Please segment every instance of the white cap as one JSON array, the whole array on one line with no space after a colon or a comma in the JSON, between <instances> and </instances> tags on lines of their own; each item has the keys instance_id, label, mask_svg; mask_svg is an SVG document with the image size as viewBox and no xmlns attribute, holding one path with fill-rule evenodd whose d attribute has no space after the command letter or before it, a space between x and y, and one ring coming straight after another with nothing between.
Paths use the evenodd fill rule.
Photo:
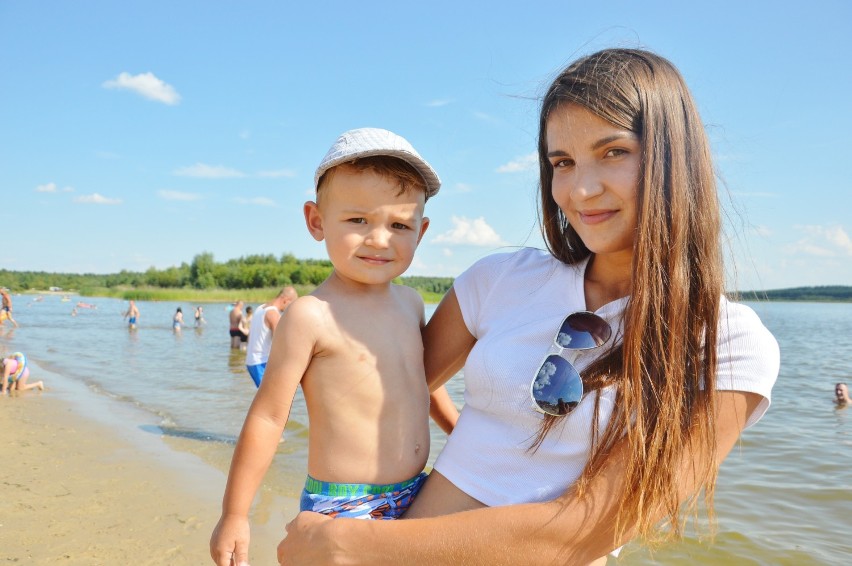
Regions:
<instances>
[{"instance_id":1,"label":"white cap","mask_svg":"<svg viewBox=\"0 0 852 566\"><path fill-rule=\"evenodd\" d=\"M319 180L326 171L338 165L360 158L372 156L388 156L401 159L414 167L422 176L426 184L426 198L433 196L439 191L441 182L436 172L417 152L408 141L396 134L387 130L376 128L360 128L347 131L340 135L322 160L315 173L315 189L318 188Z\"/></svg>"}]
</instances>

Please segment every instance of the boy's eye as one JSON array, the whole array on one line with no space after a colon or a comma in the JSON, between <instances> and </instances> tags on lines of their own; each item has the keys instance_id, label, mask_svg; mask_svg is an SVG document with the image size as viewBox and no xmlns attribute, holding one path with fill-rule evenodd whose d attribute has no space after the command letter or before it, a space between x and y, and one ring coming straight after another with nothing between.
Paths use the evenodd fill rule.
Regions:
<instances>
[{"instance_id":1,"label":"boy's eye","mask_svg":"<svg viewBox=\"0 0 852 566\"><path fill-rule=\"evenodd\" d=\"M409 226L405 224L397 222L394 222L392 226L394 229L405 230L409 229Z\"/></svg>"},{"instance_id":2,"label":"boy's eye","mask_svg":"<svg viewBox=\"0 0 852 566\"><path fill-rule=\"evenodd\" d=\"M366 219L361 217L356 217L358 218L352 218L348 219L348 222L358 224L362 224L366 223Z\"/></svg>"}]
</instances>

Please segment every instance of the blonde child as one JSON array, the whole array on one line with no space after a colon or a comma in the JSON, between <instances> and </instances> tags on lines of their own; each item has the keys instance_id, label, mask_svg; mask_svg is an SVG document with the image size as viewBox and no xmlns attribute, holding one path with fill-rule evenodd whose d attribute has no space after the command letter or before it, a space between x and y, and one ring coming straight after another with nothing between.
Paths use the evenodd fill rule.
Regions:
<instances>
[{"instance_id":1,"label":"blonde child","mask_svg":"<svg viewBox=\"0 0 852 566\"><path fill-rule=\"evenodd\" d=\"M0 371L2 371L2 383L0 383L0 394L5 395L7 390L12 391L13 390L24 391L36 388L40 390L44 390L44 385L42 380L31 383L27 383L30 374L26 356L20 352L14 352L6 356L0 358Z\"/></svg>"},{"instance_id":2,"label":"blonde child","mask_svg":"<svg viewBox=\"0 0 852 566\"><path fill-rule=\"evenodd\" d=\"M263 381L250 408L234 454L223 503L223 513L211 539L211 556L218 565L247 563L249 535L248 512L255 493L275 453L298 385L303 389L310 419L308 476L299 507L333 516L389 519L399 517L413 500L426 476L423 470L430 450L429 424L430 398L425 379L421 330L425 321L423 301L414 289L391 283L407 269L430 222L424 215L425 201L439 191L440 178L406 140L384 129L364 128L341 134L315 173L316 200L303 205L308 230L317 241L324 241L334 271L312 294L297 299L283 313L277 327ZM451 429L457 415L444 390L433 396L433 414L445 430Z\"/></svg>"}]
</instances>

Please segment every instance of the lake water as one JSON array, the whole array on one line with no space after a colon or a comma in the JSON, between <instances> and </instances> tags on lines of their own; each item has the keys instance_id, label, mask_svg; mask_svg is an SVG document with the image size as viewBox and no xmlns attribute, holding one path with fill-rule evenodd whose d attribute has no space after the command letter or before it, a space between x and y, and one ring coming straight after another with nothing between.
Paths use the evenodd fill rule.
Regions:
<instances>
[{"instance_id":1,"label":"lake water","mask_svg":"<svg viewBox=\"0 0 852 566\"><path fill-rule=\"evenodd\" d=\"M653 553L636 544L629 545L618 564L847 564L852 553L852 411L833 407L833 383L852 380L852 304L750 303L777 338L782 352L781 371L768 415L742 435L742 441L721 467L716 499L716 538L712 545L692 537ZM192 328L193 304L140 302L139 329L130 333L122 317L127 303L115 299L83 298L97 309L78 309L77 317L69 315L79 296L62 303L60 296L45 295L42 300L23 295L15 297L15 317L21 328L0 328L0 352L23 350L42 371L32 378L44 378L54 394L72 397L79 410L97 412L91 415L160 443L161 438L175 450L190 453L223 473L227 470L234 444L255 389L244 367L244 353L229 350L227 304L204 304L206 326ZM298 395L282 442L257 503L254 520L281 521L292 512L306 472L307 417L303 400ZM189 325L176 334L170 322L177 306L182 306ZM443 434L433 426L430 466L444 442ZM460 376L448 384L451 396L461 405L463 380ZM96 408L105 402L120 410L116 413ZM97 397L99 405L86 404L86 397Z\"/></svg>"}]
</instances>

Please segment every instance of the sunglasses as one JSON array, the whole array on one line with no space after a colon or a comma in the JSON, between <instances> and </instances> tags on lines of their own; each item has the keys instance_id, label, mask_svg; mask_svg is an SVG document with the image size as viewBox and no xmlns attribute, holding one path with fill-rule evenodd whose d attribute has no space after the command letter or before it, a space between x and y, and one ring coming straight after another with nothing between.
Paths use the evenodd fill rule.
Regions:
<instances>
[{"instance_id":1,"label":"sunglasses","mask_svg":"<svg viewBox=\"0 0 852 566\"><path fill-rule=\"evenodd\" d=\"M579 311L568 315L561 324L548 353L531 383L530 392L536 408L540 412L555 416L564 416L571 412L581 401L584 391L582 379L578 371L563 355L566 350L577 351L595 349L605 344L611 338L612 330L608 322L596 314L586 311Z\"/></svg>"}]
</instances>

